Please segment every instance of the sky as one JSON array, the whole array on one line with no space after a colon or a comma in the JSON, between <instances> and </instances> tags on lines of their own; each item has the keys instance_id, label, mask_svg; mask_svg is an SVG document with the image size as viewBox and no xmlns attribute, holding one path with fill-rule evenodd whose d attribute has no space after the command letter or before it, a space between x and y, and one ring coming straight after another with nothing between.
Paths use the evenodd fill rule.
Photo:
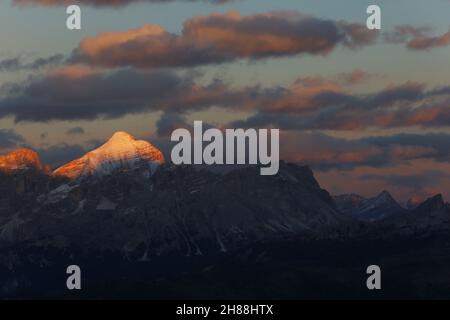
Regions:
<instances>
[{"instance_id":1,"label":"sky","mask_svg":"<svg viewBox=\"0 0 450 320\"><path fill-rule=\"evenodd\" d=\"M371 197L387 188L401 202L413 196L427 197L440 192L450 200L450 25L448 0L391 0L387 1L335 0L238 0L234 1L198 0L120 0L116 1L86 0L61 1L47 0L5 0L0 2L0 154L21 147L29 147L38 151L45 162L55 167L79 156L103 142L116 131L123 130L162 147L167 145L171 130L180 127L190 127L195 119L222 128L281 128L281 158L310 165L322 186L334 194L354 192ZM78 3L82 10L82 30L67 30L65 8L72 3ZM377 3L382 9L382 30L376 31L366 29L366 7Z\"/></svg>"}]
</instances>

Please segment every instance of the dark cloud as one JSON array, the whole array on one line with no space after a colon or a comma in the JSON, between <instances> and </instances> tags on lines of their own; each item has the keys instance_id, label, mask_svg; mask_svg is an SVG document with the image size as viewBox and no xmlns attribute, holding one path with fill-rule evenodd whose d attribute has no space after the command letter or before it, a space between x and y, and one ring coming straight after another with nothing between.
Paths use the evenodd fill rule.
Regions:
<instances>
[{"instance_id":1,"label":"dark cloud","mask_svg":"<svg viewBox=\"0 0 450 320\"><path fill-rule=\"evenodd\" d=\"M360 176L362 179L369 180L380 180L388 183L392 185L397 186L409 188L415 188L418 186L424 187L425 186L434 186L438 184L443 180L449 179L450 175L447 174L440 171L435 171L427 171L420 174L406 175L372 175L374 174Z\"/></svg>"},{"instance_id":2,"label":"dark cloud","mask_svg":"<svg viewBox=\"0 0 450 320\"><path fill-rule=\"evenodd\" d=\"M314 170L321 171L327 171L333 169L350 170L356 167L365 165L377 167L382 166L386 164L385 155L382 149L357 140L349 140L337 138L322 133L316 132L309 133L303 132L283 132L280 138L280 154L282 159L294 162L299 162L311 166Z\"/></svg>"},{"instance_id":3,"label":"dark cloud","mask_svg":"<svg viewBox=\"0 0 450 320\"><path fill-rule=\"evenodd\" d=\"M171 113L164 113L160 118L156 124L156 132L159 137L170 137L173 131L180 128L185 128L191 130L193 125L187 123L185 116L179 114Z\"/></svg>"},{"instance_id":4,"label":"dark cloud","mask_svg":"<svg viewBox=\"0 0 450 320\"><path fill-rule=\"evenodd\" d=\"M355 48L373 43L377 37L377 33L360 24L353 24L342 21L325 20L304 15L296 12L268 13L242 17L237 11L224 14L213 14L188 20L184 23L181 35L173 34L156 25L149 25L123 32L102 33L82 40L72 59L73 62L80 62L103 67L117 67L132 66L140 68L189 67L215 63L230 62L240 58L257 59L302 54L323 55L329 53L338 45Z\"/></svg>"},{"instance_id":5,"label":"dark cloud","mask_svg":"<svg viewBox=\"0 0 450 320\"><path fill-rule=\"evenodd\" d=\"M25 144L25 139L20 135L13 130L11 129L0 129L0 153L9 152L7 151L21 147Z\"/></svg>"},{"instance_id":6,"label":"dark cloud","mask_svg":"<svg viewBox=\"0 0 450 320\"><path fill-rule=\"evenodd\" d=\"M450 122L450 98L449 93L450 87L444 87L427 90L424 85L411 83L407 83L396 87L390 87L375 93L366 95L354 95L338 90L321 90L313 92L313 95L305 96L301 100L287 99L295 103L280 108L278 104L272 104L272 108L259 108L259 112L247 119L234 122L231 126L248 127L275 127L287 130L325 129L334 130L344 130L361 129L371 127L385 128L419 126L433 127L448 126Z\"/></svg>"},{"instance_id":7,"label":"dark cloud","mask_svg":"<svg viewBox=\"0 0 450 320\"><path fill-rule=\"evenodd\" d=\"M66 133L68 135L81 135L85 134L85 132L84 128L80 127L74 127L69 129L68 129Z\"/></svg>"},{"instance_id":8,"label":"dark cloud","mask_svg":"<svg viewBox=\"0 0 450 320\"><path fill-rule=\"evenodd\" d=\"M45 67L53 67L59 65L65 60L63 55L58 54L47 57L43 58L38 58L31 61L26 61L22 56L6 59L0 61L0 71L13 72L24 71L22 70L29 71L38 70Z\"/></svg>"},{"instance_id":9,"label":"dark cloud","mask_svg":"<svg viewBox=\"0 0 450 320\"><path fill-rule=\"evenodd\" d=\"M444 172L435 170L429 170L418 174L402 175L384 175L372 174L364 175L360 176L360 179L368 182L373 181L380 181L385 183L393 187L398 187L402 189L406 189L411 194L428 194L428 188L435 188L443 183L448 182L450 178L450 175Z\"/></svg>"},{"instance_id":10,"label":"dark cloud","mask_svg":"<svg viewBox=\"0 0 450 320\"><path fill-rule=\"evenodd\" d=\"M56 70L42 77L35 77L26 82L2 88L0 98L0 117L13 116L17 122L22 121L74 120L81 119L117 118L129 114L164 110L169 113L179 112L184 113L190 111L205 109L216 105L225 108L239 108L253 110L257 104L271 103L278 98L283 90L279 89L262 89L257 86L233 89L229 85L217 80L205 85L196 85L198 73L187 73L181 74L170 70L162 69L150 71L139 71L135 69L124 69L113 71L97 72L81 67L72 66Z\"/></svg>"},{"instance_id":11,"label":"dark cloud","mask_svg":"<svg viewBox=\"0 0 450 320\"><path fill-rule=\"evenodd\" d=\"M53 168L55 168L82 156L88 151L83 147L79 145L58 144L45 148L40 148L36 149L36 150L40 156L42 162L49 165Z\"/></svg>"},{"instance_id":12,"label":"dark cloud","mask_svg":"<svg viewBox=\"0 0 450 320\"><path fill-rule=\"evenodd\" d=\"M49 6L57 6L80 5L87 5L95 7L122 7L130 4L137 3L165 3L177 1L186 2L202 2L216 4L221 4L235 1L237 0L12 0L12 3L22 6L34 5Z\"/></svg>"},{"instance_id":13,"label":"dark cloud","mask_svg":"<svg viewBox=\"0 0 450 320\"><path fill-rule=\"evenodd\" d=\"M363 139L364 142L381 148L389 148L393 146L401 146L406 149L411 148L421 148L425 149L427 148L431 151L427 154L421 155L439 162L450 162L450 135L445 133L431 133L429 134L399 134L392 136L387 136L371 137Z\"/></svg>"},{"instance_id":14,"label":"dark cloud","mask_svg":"<svg viewBox=\"0 0 450 320\"><path fill-rule=\"evenodd\" d=\"M131 114L155 111L164 111L167 118L162 119L161 127L167 127L167 123L177 120L172 114L184 114L213 107L237 109L254 113L250 118L230 124L234 127L274 127L286 130L330 129L335 130L361 129L371 127L386 128L416 126L448 126L450 122L450 86L427 89L426 85L409 82L401 85L393 86L365 95L349 93L338 76L331 80L316 78L300 78L290 86L263 87L258 85L238 87L230 85L218 80L202 85L198 85L199 73L181 73L165 69L142 71L134 69L123 69L112 71L95 71L85 67L71 66L54 70L50 73L19 84L4 86L0 90L0 117L13 116L16 121L37 121L115 118Z\"/></svg>"},{"instance_id":15,"label":"dark cloud","mask_svg":"<svg viewBox=\"0 0 450 320\"><path fill-rule=\"evenodd\" d=\"M450 134L403 134L356 139L343 139L317 132L283 132L280 139L280 145L281 159L308 164L318 171L326 171L334 169L343 170L351 170L357 167L385 167L408 163L415 160L426 159L441 162L450 162Z\"/></svg>"},{"instance_id":16,"label":"dark cloud","mask_svg":"<svg viewBox=\"0 0 450 320\"><path fill-rule=\"evenodd\" d=\"M13 90L0 99L0 117L14 116L16 121L37 121L112 118L123 116L127 114L160 110L184 111L208 107L219 101L230 104L241 99L220 82L214 82L206 86L197 86L194 82L194 78L190 75L180 75L172 71L164 70L159 70L151 72L141 72L134 70L123 70L97 73L84 70L69 68L23 83L18 89L15 85Z\"/></svg>"}]
</instances>

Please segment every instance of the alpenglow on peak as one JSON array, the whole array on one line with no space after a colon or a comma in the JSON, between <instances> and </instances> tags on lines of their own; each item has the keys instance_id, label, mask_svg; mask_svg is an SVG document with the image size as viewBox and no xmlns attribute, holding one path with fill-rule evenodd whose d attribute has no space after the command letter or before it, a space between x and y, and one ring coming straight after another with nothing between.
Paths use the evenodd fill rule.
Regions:
<instances>
[{"instance_id":1,"label":"alpenglow on peak","mask_svg":"<svg viewBox=\"0 0 450 320\"><path fill-rule=\"evenodd\" d=\"M60 167L54 171L55 175L67 177L71 179L77 179L83 177L95 175L100 176L108 175L117 170L124 169L148 168L152 173L157 167L165 162L164 157L160 150L147 141L142 140L138 140L130 134L122 131L118 131L103 145L80 158Z\"/></svg>"}]
</instances>

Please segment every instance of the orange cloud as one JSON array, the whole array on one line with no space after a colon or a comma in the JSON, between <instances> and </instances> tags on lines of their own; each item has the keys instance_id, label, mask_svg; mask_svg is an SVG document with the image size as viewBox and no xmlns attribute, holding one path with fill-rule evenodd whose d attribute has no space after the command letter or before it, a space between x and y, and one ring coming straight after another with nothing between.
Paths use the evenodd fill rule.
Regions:
<instances>
[{"instance_id":1,"label":"orange cloud","mask_svg":"<svg viewBox=\"0 0 450 320\"><path fill-rule=\"evenodd\" d=\"M58 77L60 77L66 79L76 79L83 78L88 76L93 75L97 72L96 71L90 67L89 67L82 65L69 65L67 66L66 66L50 70L48 73L49 76Z\"/></svg>"},{"instance_id":2,"label":"orange cloud","mask_svg":"<svg viewBox=\"0 0 450 320\"><path fill-rule=\"evenodd\" d=\"M336 46L341 45L352 48L370 44L375 40L377 33L367 30L363 25L319 19L294 12L258 14L250 16L242 16L237 12L230 12L225 14L213 14L201 17L195 17L185 22L180 35L170 33L159 26L153 25L145 25L139 28L123 32L104 33L82 40L72 59L83 63L105 67L115 67L132 66L144 68L173 67L188 67L214 63L228 62L243 58L254 59L301 54L326 54L333 50Z\"/></svg>"},{"instance_id":3,"label":"orange cloud","mask_svg":"<svg viewBox=\"0 0 450 320\"><path fill-rule=\"evenodd\" d=\"M408 43L408 48L418 50L427 50L433 48L448 46L450 43L450 30L449 32L442 34L444 35L434 37L430 37L420 36L413 39Z\"/></svg>"}]
</instances>

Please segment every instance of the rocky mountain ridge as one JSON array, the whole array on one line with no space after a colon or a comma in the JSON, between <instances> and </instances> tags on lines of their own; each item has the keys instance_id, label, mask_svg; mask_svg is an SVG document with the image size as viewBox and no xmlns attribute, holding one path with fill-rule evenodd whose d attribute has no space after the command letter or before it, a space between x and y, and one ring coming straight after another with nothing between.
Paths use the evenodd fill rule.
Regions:
<instances>
[{"instance_id":1,"label":"rocky mountain ridge","mask_svg":"<svg viewBox=\"0 0 450 320\"><path fill-rule=\"evenodd\" d=\"M1 173L4 177L0 182L0 248L23 242L33 246L69 247L78 246L86 250L112 250L126 255L131 253L143 259L156 255L173 254L192 255L233 250L243 244L285 237L318 238L332 239L357 235L373 234L372 230L389 229L385 234L403 233L404 225L418 225L412 230L418 230L422 224L428 227L442 229L438 221L447 221L448 207L441 198L427 201L412 211L402 209L387 191L369 200L356 195L333 197L319 186L311 170L307 167L281 162L278 176L262 177L255 165L221 174L186 166L165 165L163 155L148 142L140 141L121 131L101 147L53 172L46 170L35 153L20 151L6 157L9 169ZM361 222L364 227L362 232L358 229ZM371 221L377 222L372 228Z\"/></svg>"}]
</instances>

